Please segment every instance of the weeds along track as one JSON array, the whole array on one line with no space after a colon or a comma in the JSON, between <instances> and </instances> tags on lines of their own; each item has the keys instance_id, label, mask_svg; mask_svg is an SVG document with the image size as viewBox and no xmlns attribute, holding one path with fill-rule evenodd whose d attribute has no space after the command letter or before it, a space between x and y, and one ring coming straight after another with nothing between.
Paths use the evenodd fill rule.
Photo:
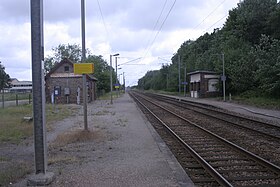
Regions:
<instances>
[{"instance_id":1,"label":"weeds along track","mask_svg":"<svg viewBox=\"0 0 280 187\"><path fill-rule=\"evenodd\" d=\"M191 121L168 105L164 105L159 101L140 94L142 93L131 92L130 94L135 100L167 144L185 170L197 186L280 186L280 167L257 155L236 144L231 141L216 134L215 131L209 130ZM183 109L177 109L180 111Z\"/></svg>"}]
</instances>

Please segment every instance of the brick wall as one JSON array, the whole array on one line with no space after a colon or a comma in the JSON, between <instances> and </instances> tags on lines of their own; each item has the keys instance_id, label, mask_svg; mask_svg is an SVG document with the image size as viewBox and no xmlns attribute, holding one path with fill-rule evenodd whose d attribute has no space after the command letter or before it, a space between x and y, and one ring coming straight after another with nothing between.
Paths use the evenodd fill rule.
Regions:
<instances>
[{"instance_id":1,"label":"brick wall","mask_svg":"<svg viewBox=\"0 0 280 187\"><path fill-rule=\"evenodd\" d=\"M80 88L80 103L83 103L83 96L82 77L78 77L72 78L74 77L69 78L53 77L49 77L46 81L46 100L49 104L51 101L51 94L54 93L54 87L56 86L60 86L60 95L56 97L56 103L63 103L63 104L67 103L67 97L65 94L65 88L69 88L70 90L70 94L68 97L68 103L77 103L77 90L79 86ZM88 80L89 84L88 91L88 101L91 102L91 101L96 99L95 94L95 82Z\"/></svg>"}]
</instances>

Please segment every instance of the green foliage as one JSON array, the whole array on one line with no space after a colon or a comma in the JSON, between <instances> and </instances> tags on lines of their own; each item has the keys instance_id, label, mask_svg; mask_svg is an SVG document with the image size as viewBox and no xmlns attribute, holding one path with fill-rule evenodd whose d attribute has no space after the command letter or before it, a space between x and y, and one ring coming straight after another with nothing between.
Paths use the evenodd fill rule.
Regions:
<instances>
[{"instance_id":1,"label":"green foliage","mask_svg":"<svg viewBox=\"0 0 280 187\"><path fill-rule=\"evenodd\" d=\"M213 71L222 74L222 63L221 54L224 54L225 66L225 73L227 77L226 91L235 94L249 93L251 91L260 96L279 98L280 88L280 4L275 0L244 0L235 8L229 11L229 16L222 29L215 29L211 34L207 33L200 37L194 41L189 40L184 42L180 47L177 52L172 58L172 63L168 66L156 71L149 72L142 78L138 82L138 87L145 89L163 90L174 91L178 91L178 62L180 56L181 66L180 72L182 76L181 83L184 79L184 68L187 68L187 73L199 70L204 70Z\"/></svg>"},{"instance_id":2,"label":"green foliage","mask_svg":"<svg viewBox=\"0 0 280 187\"><path fill-rule=\"evenodd\" d=\"M10 77L5 71L5 67L2 65L1 64L1 60L0 62L0 91L5 88L7 88L11 85L9 85Z\"/></svg>"},{"instance_id":3,"label":"green foliage","mask_svg":"<svg viewBox=\"0 0 280 187\"><path fill-rule=\"evenodd\" d=\"M280 98L280 59L280 40L274 39L267 36L263 35L260 40L260 44L258 45L252 50L252 54L254 62L258 67L255 73L255 81L259 83L259 88L261 92L265 95Z\"/></svg>"},{"instance_id":4,"label":"green foliage","mask_svg":"<svg viewBox=\"0 0 280 187\"><path fill-rule=\"evenodd\" d=\"M105 92L109 92L110 90L110 67L107 63L102 57L102 56L89 55L85 62L86 63L94 63L94 76L98 79L97 84L97 90L100 91L105 90ZM115 80L115 73L113 73L114 77Z\"/></svg>"}]
</instances>

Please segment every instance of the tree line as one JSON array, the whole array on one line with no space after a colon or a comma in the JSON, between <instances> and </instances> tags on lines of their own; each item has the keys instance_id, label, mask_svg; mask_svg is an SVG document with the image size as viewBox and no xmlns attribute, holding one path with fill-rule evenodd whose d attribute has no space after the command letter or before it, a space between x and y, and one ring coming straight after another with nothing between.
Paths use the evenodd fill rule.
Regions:
<instances>
[{"instance_id":1,"label":"tree line","mask_svg":"<svg viewBox=\"0 0 280 187\"><path fill-rule=\"evenodd\" d=\"M280 4L275 0L245 0L239 3L237 7L229 11L229 15L223 27L219 29L214 29L212 33L206 33L194 41L190 40L184 42L173 56L171 65L163 65L161 69L147 72L145 76L138 80L138 88L143 89L148 89L174 91L178 91L179 86L178 83L178 63L180 58L181 66L180 71L182 76L186 67L187 73L199 70L204 70L213 71L222 74L222 62L221 55L224 54L225 66L225 71L227 78L227 84L226 91L235 94L239 94L279 98L280 88Z\"/></svg>"}]
</instances>

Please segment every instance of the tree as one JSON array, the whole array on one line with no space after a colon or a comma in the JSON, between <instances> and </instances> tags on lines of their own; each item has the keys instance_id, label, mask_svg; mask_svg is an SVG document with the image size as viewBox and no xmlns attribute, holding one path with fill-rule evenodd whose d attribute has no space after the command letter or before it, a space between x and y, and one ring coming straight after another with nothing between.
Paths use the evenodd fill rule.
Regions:
<instances>
[{"instance_id":1,"label":"tree","mask_svg":"<svg viewBox=\"0 0 280 187\"><path fill-rule=\"evenodd\" d=\"M5 72L5 68L2 64L1 66L1 60L0 62L0 90L4 90L2 89L7 88L10 86L9 82L10 80L10 76Z\"/></svg>"},{"instance_id":2,"label":"tree","mask_svg":"<svg viewBox=\"0 0 280 187\"><path fill-rule=\"evenodd\" d=\"M110 90L110 67L107 63L102 57L101 55L97 56L93 55L89 55L85 61L85 63L93 63L94 65L94 76L98 79L97 84L97 89L100 91L104 90L105 92L109 92ZM114 79L116 79L115 73L113 73Z\"/></svg>"},{"instance_id":3,"label":"tree","mask_svg":"<svg viewBox=\"0 0 280 187\"><path fill-rule=\"evenodd\" d=\"M280 40L274 39L270 37L263 35L262 36L259 44L251 51L254 63L258 65L258 69L255 73L255 77L254 77L256 82L259 82L259 87L260 93L262 93L268 96L277 97L279 98L280 88L280 55L279 57L280 51Z\"/></svg>"},{"instance_id":4,"label":"tree","mask_svg":"<svg viewBox=\"0 0 280 187\"><path fill-rule=\"evenodd\" d=\"M77 44L61 44L57 46L58 47L52 49L53 53L54 53L53 56L49 56L45 58L44 69L45 67L45 72L48 73L56 63L59 63L62 59L66 58L70 60L75 63L77 63L81 62L82 56L82 51L81 47ZM89 50L87 50L87 53L89 53Z\"/></svg>"}]
</instances>

